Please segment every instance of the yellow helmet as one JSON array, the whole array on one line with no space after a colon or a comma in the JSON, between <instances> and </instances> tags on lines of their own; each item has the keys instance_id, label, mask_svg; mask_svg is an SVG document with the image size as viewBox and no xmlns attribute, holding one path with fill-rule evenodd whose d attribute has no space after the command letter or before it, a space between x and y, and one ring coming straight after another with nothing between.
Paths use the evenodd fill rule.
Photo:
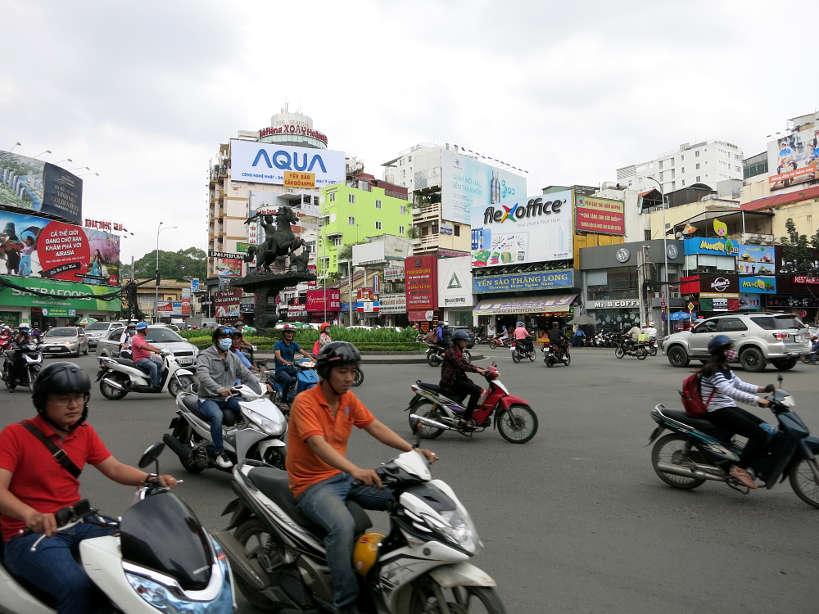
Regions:
<instances>
[{"instance_id":1,"label":"yellow helmet","mask_svg":"<svg viewBox=\"0 0 819 614\"><path fill-rule=\"evenodd\" d=\"M375 532L367 532L358 539L355 546L353 555L354 569L362 576L366 576L376 560L380 542L384 539L385 535Z\"/></svg>"}]
</instances>

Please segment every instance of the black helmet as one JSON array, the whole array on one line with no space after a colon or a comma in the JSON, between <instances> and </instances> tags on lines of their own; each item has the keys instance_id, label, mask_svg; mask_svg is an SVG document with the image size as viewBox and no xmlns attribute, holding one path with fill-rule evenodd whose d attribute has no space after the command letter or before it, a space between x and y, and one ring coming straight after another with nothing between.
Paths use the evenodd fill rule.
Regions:
<instances>
[{"instance_id":1,"label":"black helmet","mask_svg":"<svg viewBox=\"0 0 819 614\"><path fill-rule=\"evenodd\" d=\"M708 352L713 356L725 350L733 345L733 341L726 335L716 335L708 344Z\"/></svg>"},{"instance_id":2,"label":"black helmet","mask_svg":"<svg viewBox=\"0 0 819 614\"><path fill-rule=\"evenodd\" d=\"M458 340L464 340L468 342L470 341L470 337L466 330L460 329L456 330L452 337L453 341Z\"/></svg>"},{"instance_id":3,"label":"black helmet","mask_svg":"<svg viewBox=\"0 0 819 614\"><path fill-rule=\"evenodd\" d=\"M224 326L218 326L213 330L212 337L212 344L216 345L219 338L226 337L231 337L230 327Z\"/></svg>"},{"instance_id":4,"label":"black helmet","mask_svg":"<svg viewBox=\"0 0 819 614\"><path fill-rule=\"evenodd\" d=\"M40 415L53 426L58 427L50 421L45 412L47 396L51 394L72 393L84 393L85 401L82 417L69 429L73 430L86 420L88 412L88 402L90 397L91 381L88 375L75 363L67 362L54 362L45 367L34 382L32 389L32 399L35 407Z\"/></svg>"},{"instance_id":5,"label":"black helmet","mask_svg":"<svg viewBox=\"0 0 819 614\"><path fill-rule=\"evenodd\" d=\"M328 380L331 367L353 364L357 366L361 359L360 353L354 345L348 342L340 341L336 341L326 345L321 349L317 358L316 369L320 377Z\"/></svg>"}]
</instances>

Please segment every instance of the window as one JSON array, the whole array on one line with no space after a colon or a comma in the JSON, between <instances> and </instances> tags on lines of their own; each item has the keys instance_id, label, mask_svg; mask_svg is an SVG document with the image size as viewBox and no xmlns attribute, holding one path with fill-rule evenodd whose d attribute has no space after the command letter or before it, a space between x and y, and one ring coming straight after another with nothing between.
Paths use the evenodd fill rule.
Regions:
<instances>
[{"instance_id":1,"label":"window","mask_svg":"<svg viewBox=\"0 0 819 614\"><path fill-rule=\"evenodd\" d=\"M681 186L685 186L686 184L686 183L684 179L682 179L681 182Z\"/></svg>"},{"instance_id":2,"label":"window","mask_svg":"<svg viewBox=\"0 0 819 614\"><path fill-rule=\"evenodd\" d=\"M335 200L335 192L330 192L329 195L329 202L334 202Z\"/></svg>"},{"instance_id":3,"label":"window","mask_svg":"<svg viewBox=\"0 0 819 614\"><path fill-rule=\"evenodd\" d=\"M695 151L695 157L699 157L700 156L700 152L699 151Z\"/></svg>"},{"instance_id":4,"label":"window","mask_svg":"<svg viewBox=\"0 0 819 614\"><path fill-rule=\"evenodd\" d=\"M659 162L659 170L663 171L663 162L661 159Z\"/></svg>"},{"instance_id":5,"label":"window","mask_svg":"<svg viewBox=\"0 0 819 614\"><path fill-rule=\"evenodd\" d=\"M458 224L454 224L454 236L460 236L460 225Z\"/></svg>"},{"instance_id":6,"label":"window","mask_svg":"<svg viewBox=\"0 0 819 614\"><path fill-rule=\"evenodd\" d=\"M378 199L375 202L375 208L377 209L381 209L382 207L382 201Z\"/></svg>"},{"instance_id":7,"label":"window","mask_svg":"<svg viewBox=\"0 0 819 614\"><path fill-rule=\"evenodd\" d=\"M697 171L698 170L700 169L700 163L696 163L695 167Z\"/></svg>"},{"instance_id":8,"label":"window","mask_svg":"<svg viewBox=\"0 0 819 614\"><path fill-rule=\"evenodd\" d=\"M355 225L355 218L351 216L349 217L348 218L348 224L351 225Z\"/></svg>"},{"instance_id":9,"label":"window","mask_svg":"<svg viewBox=\"0 0 819 614\"><path fill-rule=\"evenodd\" d=\"M708 333L716 331L717 324L716 320L707 320L694 328L692 331L694 333Z\"/></svg>"},{"instance_id":10,"label":"window","mask_svg":"<svg viewBox=\"0 0 819 614\"><path fill-rule=\"evenodd\" d=\"M355 195L353 194L348 194L348 202L352 204L353 203L355 203Z\"/></svg>"},{"instance_id":11,"label":"window","mask_svg":"<svg viewBox=\"0 0 819 614\"><path fill-rule=\"evenodd\" d=\"M407 211L407 210L406 206L402 206L404 205L400 206L400 215L406 215Z\"/></svg>"},{"instance_id":12,"label":"window","mask_svg":"<svg viewBox=\"0 0 819 614\"><path fill-rule=\"evenodd\" d=\"M695 180L696 182L700 182L700 176L696 176Z\"/></svg>"},{"instance_id":13,"label":"window","mask_svg":"<svg viewBox=\"0 0 819 614\"><path fill-rule=\"evenodd\" d=\"M110 333L108 339L111 341L119 341L119 338L120 340L122 333L126 330L123 328L117 328Z\"/></svg>"},{"instance_id":14,"label":"window","mask_svg":"<svg viewBox=\"0 0 819 614\"><path fill-rule=\"evenodd\" d=\"M375 221L375 226L376 230L381 230L382 226L382 225L381 221Z\"/></svg>"},{"instance_id":15,"label":"window","mask_svg":"<svg viewBox=\"0 0 819 614\"><path fill-rule=\"evenodd\" d=\"M685 173L685 167L681 167L681 172L684 173Z\"/></svg>"},{"instance_id":16,"label":"window","mask_svg":"<svg viewBox=\"0 0 819 614\"><path fill-rule=\"evenodd\" d=\"M403 235L404 233L405 235L405 226L401 225L399 227L399 234Z\"/></svg>"},{"instance_id":17,"label":"window","mask_svg":"<svg viewBox=\"0 0 819 614\"><path fill-rule=\"evenodd\" d=\"M438 234L439 230L437 221L433 221L431 225L431 233L434 234Z\"/></svg>"},{"instance_id":18,"label":"window","mask_svg":"<svg viewBox=\"0 0 819 614\"><path fill-rule=\"evenodd\" d=\"M740 318L728 317L718 319L716 331L720 332L746 331L747 327Z\"/></svg>"},{"instance_id":19,"label":"window","mask_svg":"<svg viewBox=\"0 0 819 614\"><path fill-rule=\"evenodd\" d=\"M331 241L333 246L337 247L342 245L342 237L338 236L334 236Z\"/></svg>"},{"instance_id":20,"label":"window","mask_svg":"<svg viewBox=\"0 0 819 614\"><path fill-rule=\"evenodd\" d=\"M760 327L765 330L800 329L805 327L803 323L798 318L788 315L781 315L779 316L765 316L751 317L751 321Z\"/></svg>"}]
</instances>

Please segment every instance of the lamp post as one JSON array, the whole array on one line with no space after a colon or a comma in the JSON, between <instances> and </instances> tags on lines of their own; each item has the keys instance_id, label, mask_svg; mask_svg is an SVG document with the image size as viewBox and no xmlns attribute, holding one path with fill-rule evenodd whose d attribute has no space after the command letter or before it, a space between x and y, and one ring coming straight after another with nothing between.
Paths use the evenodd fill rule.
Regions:
<instances>
[{"instance_id":1,"label":"lamp post","mask_svg":"<svg viewBox=\"0 0 819 614\"><path fill-rule=\"evenodd\" d=\"M35 156L35 158L39 158L41 156L45 154L52 154L52 151L48 149L41 152Z\"/></svg>"},{"instance_id":2,"label":"lamp post","mask_svg":"<svg viewBox=\"0 0 819 614\"><path fill-rule=\"evenodd\" d=\"M670 293L669 288L668 265L667 234L666 209L666 205L663 186L658 180L652 177L646 177L650 180L657 184L660 190L663 215L663 240L664 262L664 288L665 314L666 312L665 322L666 336L670 335Z\"/></svg>"},{"instance_id":3,"label":"lamp post","mask_svg":"<svg viewBox=\"0 0 819 614\"><path fill-rule=\"evenodd\" d=\"M62 162L66 162L73 163L73 160L70 158L66 158L64 159L63 159L54 163L56 165L58 165L62 163Z\"/></svg>"},{"instance_id":4,"label":"lamp post","mask_svg":"<svg viewBox=\"0 0 819 614\"><path fill-rule=\"evenodd\" d=\"M17 141L14 146L13 145L9 151L9 152L13 152L18 146L22 146L22 143L18 141Z\"/></svg>"},{"instance_id":5,"label":"lamp post","mask_svg":"<svg viewBox=\"0 0 819 614\"><path fill-rule=\"evenodd\" d=\"M155 293L154 316L154 324L158 319L158 301L159 279L159 267L158 263L159 243L159 236L161 231L167 229L177 229L179 226L167 226L163 227L164 222L160 221L160 222L157 228L156 239L156 254L155 277Z\"/></svg>"}]
</instances>

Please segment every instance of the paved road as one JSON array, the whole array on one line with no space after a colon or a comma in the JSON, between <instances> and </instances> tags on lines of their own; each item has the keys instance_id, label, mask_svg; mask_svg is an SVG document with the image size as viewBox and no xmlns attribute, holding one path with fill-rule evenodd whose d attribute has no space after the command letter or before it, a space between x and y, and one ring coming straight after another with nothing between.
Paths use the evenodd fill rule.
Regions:
<instances>
[{"instance_id":1,"label":"paved road","mask_svg":"<svg viewBox=\"0 0 819 614\"><path fill-rule=\"evenodd\" d=\"M472 514L487 548L476 562L495 577L509 613L571 612L688 613L697 610L748 614L815 610L819 597L816 575L819 546L819 512L803 504L784 483L772 490L744 496L721 485L707 484L692 492L673 491L654 476L645 444L654 424L647 413L655 402L673 405L685 371L670 368L662 355L645 361L614 359L612 350L575 350L573 367L547 369L541 361L513 365L507 351L496 351L503 381L513 393L530 401L540 416L540 432L529 444L514 447L491 430L470 440L446 433L431 446L442 457L434 472L451 484ZM90 419L119 459L134 462L148 442L160 439L174 411L170 396L131 395L121 402L109 402L94 390ZM382 421L409 437L405 412L410 383L419 378L435 382L439 374L427 365L368 366L360 396ZM232 495L227 474L212 472L185 478L178 491L210 529L225 526L219 514ZM819 432L816 369L799 366L785 377L784 387L794 392L802 417ZM120 513L129 505L131 490L111 484L91 469L83 476L84 494L108 513ZM390 450L356 432L350 446L350 457L363 466L372 466L391 457ZM2 424L31 414L30 402L25 393L0 392ZM183 476L184 472L173 453L165 452L161 469ZM776 373L740 374L758 385L773 382ZM78 361L92 373L97 369L92 356ZM254 611L242 602L241 612ZM376 519L376 525L385 526L384 517Z\"/></svg>"}]
</instances>

